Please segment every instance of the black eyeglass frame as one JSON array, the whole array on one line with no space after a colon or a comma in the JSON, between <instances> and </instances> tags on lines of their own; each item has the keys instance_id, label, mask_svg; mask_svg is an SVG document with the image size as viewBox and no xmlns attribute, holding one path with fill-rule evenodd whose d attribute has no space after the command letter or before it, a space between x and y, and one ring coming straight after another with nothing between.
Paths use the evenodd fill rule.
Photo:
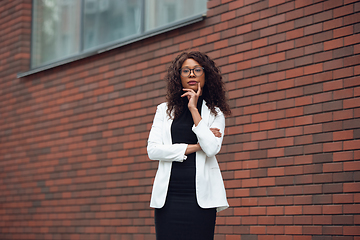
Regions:
<instances>
[{"instance_id":1,"label":"black eyeglass frame","mask_svg":"<svg viewBox=\"0 0 360 240\"><path fill-rule=\"evenodd\" d=\"M202 76L204 73L204 67L196 67L192 69L191 69L187 67L183 68L180 68L179 72L181 76L185 77L189 77L191 74L191 70L195 76L198 77ZM195 69L199 69L199 68L203 70L202 74L198 76L195 72ZM189 74L186 76L182 75L182 71L183 69L187 69L189 70Z\"/></svg>"}]
</instances>

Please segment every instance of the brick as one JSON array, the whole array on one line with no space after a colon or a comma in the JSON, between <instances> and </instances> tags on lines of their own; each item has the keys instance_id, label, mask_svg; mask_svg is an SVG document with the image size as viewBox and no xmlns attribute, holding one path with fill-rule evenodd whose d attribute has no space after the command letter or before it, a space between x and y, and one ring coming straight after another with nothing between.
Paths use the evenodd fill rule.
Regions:
<instances>
[{"instance_id":1,"label":"brick","mask_svg":"<svg viewBox=\"0 0 360 240\"><path fill-rule=\"evenodd\" d=\"M291 97L295 97L302 96L303 94L303 87L298 87L294 88L286 90L286 96L287 98ZM296 102L295 103L296 105Z\"/></svg>"},{"instance_id":2,"label":"brick","mask_svg":"<svg viewBox=\"0 0 360 240\"><path fill-rule=\"evenodd\" d=\"M314 23L321 22L328 20L333 18L333 11L331 10L327 10L329 11L324 11L318 14L314 15ZM314 6L316 6L315 4Z\"/></svg>"},{"instance_id":3,"label":"brick","mask_svg":"<svg viewBox=\"0 0 360 240\"><path fill-rule=\"evenodd\" d=\"M256 48L262 47L267 45L268 43L268 39L266 38L261 38L263 39L256 40L252 42L252 47L253 49Z\"/></svg>"},{"instance_id":4,"label":"brick","mask_svg":"<svg viewBox=\"0 0 360 240\"><path fill-rule=\"evenodd\" d=\"M344 82L344 87L358 86L359 84L358 79L359 81L360 77L353 77L351 78L345 79Z\"/></svg>"},{"instance_id":5,"label":"brick","mask_svg":"<svg viewBox=\"0 0 360 240\"><path fill-rule=\"evenodd\" d=\"M321 210L322 212L321 206L314 205L312 206L304 206L303 209L304 214L307 215L311 214L312 215L317 215L322 213Z\"/></svg>"},{"instance_id":6,"label":"brick","mask_svg":"<svg viewBox=\"0 0 360 240\"><path fill-rule=\"evenodd\" d=\"M350 36L344 37L344 46L352 45L356 44L360 42L359 38L360 34L355 34Z\"/></svg>"},{"instance_id":7,"label":"brick","mask_svg":"<svg viewBox=\"0 0 360 240\"><path fill-rule=\"evenodd\" d=\"M260 29L260 37L263 37L272 35L276 33L276 26L270 26L272 27L268 27L266 28Z\"/></svg>"},{"instance_id":8,"label":"brick","mask_svg":"<svg viewBox=\"0 0 360 240\"><path fill-rule=\"evenodd\" d=\"M314 63L316 63L330 60L332 59L332 52L328 51L329 52L324 52L316 54L312 57L314 58ZM325 68L325 64L328 64L325 62L324 65ZM333 73L329 72L327 72L331 74Z\"/></svg>"},{"instance_id":9,"label":"brick","mask_svg":"<svg viewBox=\"0 0 360 240\"><path fill-rule=\"evenodd\" d=\"M360 33L360 24L358 23L359 24L355 24L353 27L353 33ZM351 28L352 27L348 27L347 29Z\"/></svg>"},{"instance_id":10,"label":"brick","mask_svg":"<svg viewBox=\"0 0 360 240\"><path fill-rule=\"evenodd\" d=\"M343 191L342 184L340 183L335 183L333 184L325 184L324 187L323 192L326 193L342 193Z\"/></svg>"},{"instance_id":11,"label":"brick","mask_svg":"<svg viewBox=\"0 0 360 240\"><path fill-rule=\"evenodd\" d=\"M354 222L354 216L350 215L343 215L341 216L333 216L332 218L332 222L336 225L352 225Z\"/></svg>"},{"instance_id":12,"label":"brick","mask_svg":"<svg viewBox=\"0 0 360 240\"><path fill-rule=\"evenodd\" d=\"M343 230L341 226L324 226L323 229L323 234L332 235L342 234Z\"/></svg>"},{"instance_id":13,"label":"brick","mask_svg":"<svg viewBox=\"0 0 360 240\"><path fill-rule=\"evenodd\" d=\"M268 8L269 7L268 2L259 2L257 3L256 3L252 5L251 4L252 10L253 12Z\"/></svg>"},{"instance_id":14,"label":"brick","mask_svg":"<svg viewBox=\"0 0 360 240\"><path fill-rule=\"evenodd\" d=\"M312 217L306 216L294 216L294 224L299 225L307 225L312 224ZM303 235L302 237L304 237Z\"/></svg>"},{"instance_id":15,"label":"brick","mask_svg":"<svg viewBox=\"0 0 360 240\"><path fill-rule=\"evenodd\" d=\"M346 129L359 128L360 122L356 119L348 119L344 121L344 127L342 128Z\"/></svg>"},{"instance_id":16,"label":"brick","mask_svg":"<svg viewBox=\"0 0 360 240\"><path fill-rule=\"evenodd\" d=\"M331 225L332 221L332 220L331 216L314 216L314 225ZM331 227L329 226L323 226L323 230L324 232L326 231L330 231L330 229L325 229L325 227Z\"/></svg>"},{"instance_id":17,"label":"brick","mask_svg":"<svg viewBox=\"0 0 360 240\"><path fill-rule=\"evenodd\" d=\"M251 24L249 24L241 26L236 29L236 34L238 35L243 34L247 32L250 32L252 29Z\"/></svg>"},{"instance_id":18,"label":"brick","mask_svg":"<svg viewBox=\"0 0 360 240\"><path fill-rule=\"evenodd\" d=\"M294 11L290 11L285 13L286 20L288 21L299 18L304 16L304 12L303 9L298 9L294 10L293 9L295 8L293 7L289 10L293 10ZM280 9L280 6L277 8Z\"/></svg>"},{"instance_id":19,"label":"brick","mask_svg":"<svg viewBox=\"0 0 360 240\"><path fill-rule=\"evenodd\" d=\"M337 111L333 113L333 120L337 121L338 120L342 120L346 119L351 118L353 117L353 113L350 109L348 110Z\"/></svg>"},{"instance_id":20,"label":"brick","mask_svg":"<svg viewBox=\"0 0 360 240\"><path fill-rule=\"evenodd\" d=\"M358 161L356 162L348 162L344 163L344 171L357 171L359 168L360 163Z\"/></svg>"},{"instance_id":21,"label":"brick","mask_svg":"<svg viewBox=\"0 0 360 240\"><path fill-rule=\"evenodd\" d=\"M278 51L281 51L279 52L291 49L295 47L294 42L295 41L289 41L285 42L277 44L277 47Z\"/></svg>"},{"instance_id":22,"label":"brick","mask_svg":"<svg viewBox=\"0 0 360 240\"><path fill-rule=\"evenodd\" d=\"M359 191L356 189L359 189L359 184L357 183L344 183L344 192L354 192Z\"/></svg>"},{"instance_id":23,"label":"brick","mask_svg":"<svg viewBox=\"0 0 360 240\"><path fill-rule=\"evenodd\" d=\"M251 60L252 66L253 67L254 67L267 64L268 62L268 57L266 56L264 57L263 57Z\"/></svg>"},{"instance_id":24,"label":"brick","mask_svg":"<svg viewBox=\"0 0 360 240\"><path fill-rule=\"evenodd\" d=\"M271 226L267 227L267 232L268 236L270 234L284 234L284 227L282 226Z\"/></svg>"},{"instance_id":25,"label":"brick","mask_svg":"<svg viewBox=\"0 0 360 240\"><path fill-rule=\"evenodd\" d=\"M346 47L339 49L334 50L333 53L333 57L336 58L342 57L349 56L353 55L353 48L352 46L350 47ZM353 63L357 64L356 63L356 57L348 60L352 61L351 62L351 64L347 62L345 66L347 66L351 65L352 62Z\"/></svg>"},{"instance_id":26,"label":"brick","mask_svg":"<svg viewBox=\"0 0 360 240\"><path fill-rule=\"evenodd\" d=\"M285 53L278 53L276 54L270 55L269 58L269 63L277 62L285 60Z\"/></svg>"},{"instance_id":27,"label":"brick","mask_svg":"<svg viewBox=\"0 0 360 240\"><path fill-rule=\"evenodd\" d=\"M357 23L360 15L360 13L355 13L344 17L344 25L352 24Z\"/></svg>"},{"instance_id":28,"label":"brick","mask_svg":"<svg viewBox=\"0 0 360 240\"><path fill-rule=\"evenodd\" d=\"M314 143L323 142L332 141L332 133L329 132L329 133L314 134L312 137L313 137L313 141Z\"/></svg>"},{"instance_id":29,"label":"brick","mask_svg":"<svg viewBox=\"0 0 360 240\"><path fill-rule=\"evenodd\" d=\"M337 214L342 214L342 206L340 205L324 205L323 208L323 214L328 214L332 215Z\"/></svg>"},{"instance_id":30,"label":"brick","mask_svg":"<svg viewBox=\"0 0 360 240\"><path fill-rule=\"evenodd\" d=\"M321 23L317 23L319 24L316 24L309 26L304 27L304 35L308 35L320 32L323 30L323 24Z\"/></svg>"},{"instance_id":31,"label":"brick","mask_svg":"<svg viewBox=\"0 0 360 240\"><path fill-rule=\"evenodd\" d=\"M359 101L358 103L359 98L351 98L353 99L348 99L344 100L344 109L351 108L355 108L359 106Z\"/></svg>"},{"instance_id":32,"label":"brick","mask_svg":"<svg viewBox=\"0 0 360 240\"><path fill-rule=\"evenodd\" d=\"M300 86L312 84L314 81L313 77L311 76L301 76L297 78L295 78L295 86Z\"/></svg>"},{"instance_id":33,"label":"brick","mask_svg":"<svg viewBox=\"0 0 360 240\"><path fill-rule=\"evenodd\" d=\"M312 84L314 85L309 85L304 87L304 94L311 94L318 93L323 91L323 85L321 84ZM313 66L312 68L314 69L318 69L321 67L317 66ZM309 70L306 71L312 71L311 69Z\"/></svg>"},{"instance_id":34,"label":"brick","mask_svg":"<svg viewBox=\"0 0 360 240\"><path fill-rule=\"evenodd\" d=\"M346 150L356 149L357 148L356 146L360 141L360 140L355 140L351 141L347 141L343 143L343 149Z\"/></svg>"},{"instance_id":35,"label":"brick","mask_svg":"<svg viewBox=\"0 0 360 240\"><path fill-rule=\"evenodd\" d=\"M350 214L349 213L351 214L358 213L360 212L360 208L359 208L358 204L356 204L352 206L350 205L344 205L344 210L342 211L346 214Z\"/></svg>"},{"instance_id":36,"label":"brick","mask_svg":"<svg viewBox=\"0 0 360 240\"><path fill-rule=\"evenodd\" d=\"M291 69L290 73L291 72L297 73L302 69L292 69L290 68L294 68L295 64L295 61L293 60L289 60L287 61L281 62L277 64L276 63L278 71L286 70L287 69ZM296 77L296 74L295 75Z\"/></svg>"},{"instance_id":37,"label":"brick","mask_svg":"<svg viewBox=\"0 0 360 240\"><path fill-rule=\"evenodd\" d=\"M285 21L285 14L279 14L279 15L272 17L269 18L269 25L279 24L280 23Z\"/></svg>"},{"instance_id":38,"label":"brick","mask_svg":"<svg viewBox=\"0 0 360 240\"><path fill-rule=\"evenodd\" d=\"M290 156L299 155L303 154L303 147L301 146L295 146L293 147L286 147L284 153L285 156Z\"/></svg>"},{"instance_id":39,"label":"brick","mask_svg":"<svg viewBox=\"0 0 360 240\"><path fill-rule=\"evenodd\" d=\"M308 106L304 106L304 114L309 114L322 112L322 104L315 104ZM319 114L314 116L314 122L316 123L330 121L332 120L329 120L329 115L330 117L332 116L326 113L322 113L324 114Z\"/></svg>"},{"instance_id":40,"label":"brick","mask_svg":"<svg viewBox=\"0 0 360 240\"><path fill-rule=\"evenodd\" d=\"M236 15L235 11L231 11L229 12L228 12L221 14L221 21L226 21L228 20L236 17Z\"/></svg>"},{"instance_id":41,"label":"brick","mask_svg":"<svg viewBox=\"0 0 360 240\"><path fill-rule=\"evenodd\" d=\"M303 75L303 68L296 68L298 69L294 69L288 70L286 72L286 77L289 78L297 77Z\"/></svg>"},{"instance_id":42,"label":"brick","mask_svg":"<svg viewBox=\"0 0 360 240\"><path fill-rule=\"evenodd\" d=\"M358 55L354 56L351 56L344 59L344 66L346 67L359 64L360 62L360 56ZM356 74L355 72L354 74Z\"/></svg>"},{"instance_id":43,"label":"brick","mask_svg":"<svg viewBox=\"0 0 360 240\"><path fill-rule=\"evenodd\" d=\"M327 40L331 40L333 37L333 32L331 31L324 31L324 32L316 34L313 37L313 41L314 43L323 42Z\"/></svg>"},{"instance_id":44,"label":"brick","mask_svg":"<svg viewBox=\"0 0 360 240\"><path fill-rule=\"evenodd\" d=\"M354 33L353 26L346 26L348 27L339 28L334 30L334 38L344 37L345 36L350 35Z\"/></svg>"},{"instance_id":45,"label":"brick","mask_svg":"<svg viewBox=\"0 0 360 240\"><path fill-rule=\"evenodd\" d=\"M331 101L333 98L332 94L330 93L332 92L323 92L325 93L321 93L314 95L314 97L313 102L316 103Z\"/></svg>"},{"instance_id":46,"label":"brick","mask_svg":"<svg viewBox=\"0 0 360 240\"><path fill-rule=\"evenodd\" d=\"M258 30L254 31L253 31L249 33L245 33L243 36L244 40L244 42L250 41L260 38L260 31Z\"/></svg>"},{"instance_id":47,"label":"brick","mask_svg":"<svg viewBox=\"0 0 360 240\"><path fill-rule=\"evenodd\" d=\"M354 198L352 194L334 194L333 197L333 201L335 204L344 203L352 203L354 202ZM336 216L337 219L340 219L345 216ZM333 218L334 220L334 217Z\"/></svg>"},{"instance_id":48,"label":"brick","mask_svg":"<svg viewBox=\"0 0 360 240\"><path fill-rule=\"evenodd\" d=\"M313 24L313 16L308 16L303 18L297 19L296 19L294 23L295 28L297 28Z\"/></svg>"},{"instance_id":49,"label":"brick","mask_svg":"<svg viewBox=\"0 0 360 240\"><path fill-rule=\"evenodd\" d=\"M308 134L321 132L322 130L322 124L315 124L308 126L304 126L304 134Z\"/></svg>"},{"instance_id":50,"label":"brick","mask_svg":"<svg viewBox=\"0 0 360 240\"><path fill-rule=\"evenodd\" d=\"M341 2L339 1L329 0L325 2L324 5L324 10L331 9L337 7L342 6L342 0Z\"/></svg>"},{"instance_id":51,"label":"brick","mask_svg":"<svg viewBox=\"0 0 360 240\"><path fill-rule=\"evenodd\" d=\"M343 233L344 235L348 235L353 236L358 235L360 234L357 228L353 226L344 226L343 229Z\"/></svg>"},{"instance_id":52,"label":"brick","mask_svg":"<svg viewBox=\"0 0 360 240\"><path fill-rule=\"evenodd\" d=\"M343 21L342 18L339 18L335 19L324 22L323 29L324 27L324 31L331 29L337 28L342 26L343 25Z\"/></svg>"},{"instance_id":53,"label":"brick","mask_svg":"<svg viewBox=\"0 0 360 240\"><path fill-rule=\"evenodd\" d=\"M311 46L306 46L304 49L304 54L310 54L323 51L324 50L323 47L323 43L317 43L319 44L309 45Z\"/></svg>"},{"instance_id":54,"label":"brick","mask_svg":"<svg viewBox=\"0 0 360 240\"><path fill-rule=\"evenodd\" d=\"M353 97L354 93L353 95L353 90L351 89L343 89L345 90L341 90L334 92L334 99L341 99L351 97Z\"/></svg>"},{"instance_id":55,"label":"brick","mask_svg":"<svg viewBox=\"0 0 360 240\"><path fill-rule=\"evenodd\" d=\"M323 146L323 151L326 152L341 151L342 149L342 143L340 142L335 142L333 143L324 143Z\"/></svg>"},{"instance_id":56,"label":"brick","mask_svg":"<svg viewBox=\"0 0 360 240\"><path fill-rule=\"evenodd\" d=\"M310 145L304 146L304 152L305 154L314 153L322 152L323 151L323 147L322 144L312 144L314 145Z\"/></svg>"},{"instance_id":57,"label":"brick","mask_svg":"<svg viewBox=\"0 0 360 240\"><path fill-rule=\"evenodd\" d=\"M269 7L271 7L285 3L285 0L269 0Z\"/></svg>"},{"instance_id":58,"label":"brick","mask_svg":"<svg viewBox=\"0 0 360 240\"><path fill-rule=\"evenodd\" d=\"M244 16L244 23L253 22L259 19L260 17L260 16L259 12L256 12L252 11L252 13Z\"/></svg>"},{"instance_id":59,"label":"brick","mask_svg":"<svg viewBox=\"0 0 360 240\"><path fill-rule=\"evenodd\" d=\"M342 128L342 123L338 121L337 122L333 122L323 123L323 130L324 132L331 131L338 131L344 128Z\"/></svg>"},{"instance_id":60,"label":"brick","mask_svg":"<svg viewBox=\"0 0 360 240\"><path fill-rule=\"evenodd\" d=\"M251 6L245 6L243 7L242 7L236 10L236 15L237 17L246 15L247 14L251 13Z\"/></svg>"},{"instance_id":61,"label":"brick","mask_svg":"<svg viewBox=\"0 0 360 240\"><path fill-rule=\"evenodd\" d=\"M303 57L295 59L295 67L306 65L313 63L313 57L311 56L307 56Z\"/></svg>"},{"instance_id":62,"label":"brick","mask_svg":"<svg viewBox=\"0 0 360 240\"><path fill-rule=\"evenodd\" d=\"M269 74L269 82L274 82L280 80L285 79L285 72L275 72L277 73L273 73Z\"/></svg>"},{"instance_id":63,"label":"brick","mask_svg":"<svg viewBox=\"0 0 360 240\"><path fill-rule=\"evenodd\" d=\"M230 2L229 5L229 10L237 9L244 6L244 2L242 1L237 1L233 2Z\"/></svg>"},{"instance_id":64,"label":"brick","mask_svg":"<svg viewBox=\"0 0 360 240\"><path fill-rule=\"evenodd\" d=\"M315 13L322 12L323 10L323 4L321 3L317 3L319 4L313 4L304 8L304 15L314 15Z\"/></svg>"},{"instance_id":65,"label":"brick","mask_svg":"<svg viewBox=\"0 0 360 240\"><path fill-rule=\"evenodd\" d=\"M276 216L275 219L275 223L278 225L287 225L291 224L292 226L293 222L293 217L291 216Z\"/></svg>"},{"instance_id":66,"label":"brick","mask_svg":"<svg viewBox=\"0 0 360 240\"><path fill-rule=\"evenodd\" d=\"M275 223L275 218L272 216L259 216L258 219L258 223L262 225L271 225Z\"/></svg>"},{"instance_id":67,"label":"brick","mask_svg":"<svg viewBox=\"0 0 360 240\"><path fill-rule=\"evenodd\" d=\"M230 63L239 62L243 60L243 53L238 53L240 54L236 54L228 57L229 59L228 63L229 62Z\"/></svg>"},{"instance_id":68,"label":"brick","mask_svg":"<svg viewBox=\"0 0 360 240\"><path fill-rule=\"evenodd\" d=\"M338 38L340 39L329 40L331 41L324 42L324 49L325 51L338 48L342 47L344 45L344 41L343 38Z\"/></svg>"}]
</instances>

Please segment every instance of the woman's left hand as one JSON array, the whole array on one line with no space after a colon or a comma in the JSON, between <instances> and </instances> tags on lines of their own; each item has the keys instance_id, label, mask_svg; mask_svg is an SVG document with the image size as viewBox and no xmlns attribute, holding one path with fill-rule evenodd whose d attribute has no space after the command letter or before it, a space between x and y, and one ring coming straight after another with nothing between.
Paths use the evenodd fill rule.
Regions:
<instances>
[{"instance_id":1,"label":"woman's left hand","mask_svg":"<svg viewBox=\"0 0 360 240\"><path fill-rule=\"evenodd\" d=\"M215 135L213 136L220 138L222 135L219 128L210 128L211 132Z\"/></svg>"},{"instance_id":2,"label":"woman's left hand","mask_svg":"<svg viewBox=\"0 0 360 240\"><path fill-rule=\"evenodd\" d=\"M183 97L187 97L189 102L188 103L188 107L190 111L196 109L197 109L197 104L199 96L201 96L202 90L200 84L200 82L198 82L198 89L196 93L193 89L184 88L184 89L182 90L186 92L180 96Z\"/></svg>"}]
</instances>

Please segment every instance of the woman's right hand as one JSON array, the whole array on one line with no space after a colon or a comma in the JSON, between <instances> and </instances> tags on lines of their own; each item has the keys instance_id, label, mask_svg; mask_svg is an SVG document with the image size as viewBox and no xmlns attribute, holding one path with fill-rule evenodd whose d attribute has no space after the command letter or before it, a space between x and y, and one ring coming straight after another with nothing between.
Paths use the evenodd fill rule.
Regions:
<instances>
[{"instance_id":1,"label":"woman's right hand","mask_svg":"<svg viewBox=\"0 0 360 240\"><path fill-rule=\"evenodd\" d=\"M189 144L187 147L186 152L185 150L185 155L189 155L190 154L201 150L200 144L198 143L196 144Z\"/></svg>"}]
</instances>

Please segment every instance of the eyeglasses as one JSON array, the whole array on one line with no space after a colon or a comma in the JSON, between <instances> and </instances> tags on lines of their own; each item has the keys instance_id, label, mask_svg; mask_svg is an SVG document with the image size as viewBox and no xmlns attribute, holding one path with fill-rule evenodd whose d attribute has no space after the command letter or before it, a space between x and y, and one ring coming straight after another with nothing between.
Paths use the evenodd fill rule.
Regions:
<instances>
[{"instance_id":1,"label":"eyeglasses","mask_svg":"<svg viewBox=\"0 0 360 240\"><path fill-rule=\"evenodd\" d=\"M193 69L188 68L186 67L187 68L182 68L180 69L180 73L182 77L189 77L191 73L191 70L195 76L198 77L202 76L204 72L204 68L202 67L196 67Z\"/></svg>"}]
</instances>

